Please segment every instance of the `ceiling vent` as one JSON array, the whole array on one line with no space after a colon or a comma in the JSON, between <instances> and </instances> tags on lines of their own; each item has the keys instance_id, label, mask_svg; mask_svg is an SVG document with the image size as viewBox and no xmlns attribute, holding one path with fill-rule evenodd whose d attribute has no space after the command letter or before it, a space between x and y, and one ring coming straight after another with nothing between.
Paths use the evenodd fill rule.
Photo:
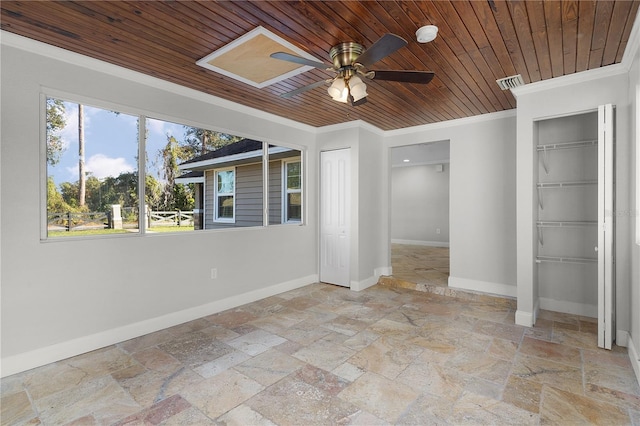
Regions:
<instances>
[{"instance_id":1,"label":"ceiling vent","mask_svg":"<svg viewBox=\"0 0 640 426\"><path fill-rule=\"evenodd\" d=\"M520 74L496 80L497 83L501 90L507 90L524 85L524 82L521 75Z\"/></svg>"}]
</instances>

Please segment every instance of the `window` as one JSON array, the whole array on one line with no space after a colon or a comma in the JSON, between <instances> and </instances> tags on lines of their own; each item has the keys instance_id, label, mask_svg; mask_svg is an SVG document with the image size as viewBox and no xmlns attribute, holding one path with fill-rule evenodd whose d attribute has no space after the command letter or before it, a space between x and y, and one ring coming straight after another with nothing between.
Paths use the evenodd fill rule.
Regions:
<instances>
[{"instance_id":1,"label":"window","mask_svg":"<svg viewBox=\"0 0 640 426\"><path fill-rule=\"evenodd\" d=\"M149 117L136 113L125 107L111 105L105 108L42 95L42 109L46 116L46 128L43 132L42 155L46 178L42 179L43 208L41 235L43 239L77 236L150 234L241 227L253 227L302 222L303 186L302 177L303 163L301 150Z\"/></svg>"},{"instance_id":2,"label":"window","mask_svg":"<svg viewBox=\"0 0 640 426\"><path fill-rule=\"evenodd\" d=\"M302 217L302 185L301 162L299 161L284 162L284 177L283 181L285 186L283 190L284 198L284 222L300 222Z\"/></svg>"},{"instance_id":3,"label":"window","mask_svg":"<svg viewBox=\"0 0 640 426\"><path fill-rule=\"evenodd\" d=\"M235 214L235 169L228 170L220 170L215 173L216 177L215 206L215 221L224 222L234 222Z\"/></svg>"},{"instance_id":4,"label":"window","mask_svg":"<svg viewBox=\"0 0 640 426\"><path fill-rule=\"evenodd\" d=\"M46 224L42 235L48 238L139 232L138 173L138 116L123 113L53 98L46 98Z\"/></svg>"}]
</instances>

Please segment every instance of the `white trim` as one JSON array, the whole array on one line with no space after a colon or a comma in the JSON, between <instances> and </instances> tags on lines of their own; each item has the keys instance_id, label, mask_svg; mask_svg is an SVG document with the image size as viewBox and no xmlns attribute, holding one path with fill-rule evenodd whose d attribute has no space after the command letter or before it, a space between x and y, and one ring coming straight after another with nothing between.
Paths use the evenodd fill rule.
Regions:
<instances>
[{"instance_id":1,"label":"white trim","mask_svg":"<svg viewBox=\"0 0 640 426\"><path fill-rule=\"evenodd\" d=\"M213 223L235 223L236 203L236 194L237 176L237 172L235 167L228 167L230 168L219 169L215 170L213 178L214 188L213 204L214 210ZM224 218L219 217L218 204L219 206L218 199L220 195L218 191L218 183L217 177L219 173L231 171L233 172L233 193L222 193L222 196L226 196L233 195L233 216L230 218Z\"/></svg>"},{"instance_id":2,"label":"white trim","mask_svg":"<svg viewBox=\"0 0 640 426\"><path fill-rule=\"evenodd\" d=\"M217 50L198 60L196 64L202 67L257 88L263 88L275 83L292 77L307 71L314 69L314 67L307 65L301 65L291 71L282 74L262 82L256 82L224 69L214 66L208 62L238 47L256 37L262 35L267 37L283 47L285 51L289 49L299 56L303 57L310 60L322 63L322 61L318 59L294 45L261 26L259 26ZM265 58L265 60L277 60L270 58ZM327 69L332 67L327 64Z\"/></svg>"},{"instance_id":3,"label":"white trim","mask_svg":"<svg viewBox=\"0 0 640 426\"><path fill-rule=\"evenodd\" d=\"M283 159L281 163L282 196L281 203L281 222L284 224L300 224L302 221L302 204L301 205L301 216L300 220L287 220L288 212L288 194L300 193L301 203L302 203L303 192L303 182L302 159L300 157L295 159ZM288 185L288 173L287 165L293 163L300 163L300 190L289 190Z\"/></svg>"},{"instance_id":4,"label":"white trim","mask_svg":"<svg viewBox=\"0 0 640 426\"><path fill-rule=\"evenodd\" d=\"M489 282L457 277L450 276L448 280L448 286L451 288L455 288L469 290L502 296L513 297L517 297L517 287L514 285L510 285L499 283Z\"/></svg>"},{"instance_id":5,"label":"white trim","mask_svg":"<svg viewBox=\"0 0 640 426\"><path fill-rule=\"evenodd\" d=\"M398 244L415 245L420 246L441 247L450 247L450 243L442 241L432 241L414 240L396 239L392 239L391 242L393 244Z\"/></svg>"},{"instance_id":6,"label":"white trim","mask_svg":"<svg viewBox=\"0 0 640 426\"><path fill-rule=\"evenodd\" d=\"M0 376L4 377L74 356L111 345L187 322L272 296L318 282L318 276L314 274L234 296L169 314L67 341L31 351L3 358L1 363L2 369Z\"/></svg>"},{"instance_id":7,"label":"white trim","mask_svg":"<svg viewBox=\"0 0 640 426\"><path fill-rule=\"evenodd\" d=\"M215 165L244 160L261 157L263 156L263 147L262 149L235 154L199 161L198 162L184 163L178 166L178 170L194 170L200 168L200 169L207 166L215 166ZM280 146L271 146L268 151L268 155L274 155L280 153L291 151L300 151L302 150Z\"/></svg>"},{"instance_id":8,"label":"white trim","mask_svg":"<svg viewBox=\"0 0 640 426\"><path fill-rule=\"evenodd\" d=\"M627 347L629 343L630 336L628 332L624 330L616 330L615 342L616 346Z\"/></svg>"},{"instance_id":9,"label":"white trim","mask_svg":"<svg viewBox=\"0 0 640 426\"><path fill-rule=\"evenodd\" d=\"M391 276L391 266L385 267L379 267L374 269L374 274L371 276L361 281L350 281L350 289L354 291L361 291L373 286L377 284L380 276Z\"/></svg>"},{"instance_id":10,"label":"white trim","mask_svg":"<svg viewBox=\"0 0 640 426\"><path fill-rule=\"evenodd\" d=\"M640 383L640 353L636 349L636 347L630 335L628 337L628 354L638 383Z\"/></svg>"},{"instance_id":11,"label":"white trim","mask_svg":"<svg viewBox=\"0 0 640 426\"><path fill-rule=\"evenodd\" d=\"M204 183L205 179L204 180L204 176L200 177L192 177L188 178L176 177L174 180L175 183L180 183L184 184L193 183Z\"/></svg>"},{"instance_id":12,"label":"white trim","mask_svg":"<svg viewBox=\"0 0 640 426\"><path fill-rule=\"evenodd\" d=\"M583 316L594 318L598 318L598 306L589 304L579 303L567 301L562 301L541 297L539 298L540 304L540 309Z\"/></svg>"},{"instance_id":13,"label":"white trim","mask_svg":"<svg viewBox=\"0 0 640 426\"><path fill-rule=\"evenodd\" d=\"M534 319L534 315L532 313L519 310L516 310L515 317L515 324L527 327L532 327L535 323Z\"/></svg>"},{"instance_id":14,"label":"white trim","mask_svg":"<svg viewBox=\"0 0 640 426\"><path fill-rule=\"evenodd\" d=\"M393 130L385 131L383 136L388 137L410 134L423 131L430 131L465 125L473 124L500 119L507 118L516 117L516 109L510 109L512 110L507 110L484 114L457 119L450 120L411 127Z\"/></svg>"},{"instance_id":15,"label":"white trim","mask_svg":"<svg viewBox=\"0 0 640 426\"><path fill-rule=\"evenodd\" d=\"M576 84L590 82L598 79L605 78L628 73L628 68L624 65L620 63L571 74L531 83L510 90L516 99L520 96L548 90L552 90L561 88Z\"/></svg>"},{"instance_id":16,"label":"white trim","mask_svg":"<svg viewBox=\"0 0 640 426\"><path fill-rule=\"evenodd\" d=\"M382 136L386 136L389 131L385 131L362 120L354 120L352 121L346 122L315 128L317 134L327 133L337 131L352 129L359 129L368 130L377 135Z\"/></svg>"}]
</instances>

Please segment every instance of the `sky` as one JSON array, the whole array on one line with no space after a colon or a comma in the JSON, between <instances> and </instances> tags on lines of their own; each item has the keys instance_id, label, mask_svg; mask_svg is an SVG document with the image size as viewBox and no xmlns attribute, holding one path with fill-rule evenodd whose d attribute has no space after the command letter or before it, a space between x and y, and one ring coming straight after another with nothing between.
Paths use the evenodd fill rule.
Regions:
<instances>
[{"instance_id":1,"label":"sky","mask_svg":"<svg viewBox=\"0 0 640 426\"><path fill-rule=\"evenodd\" d=\"M116 177L124 172L134 172L137 168L137 116L120 113L116 114L104 109L84 106L85 168L87 172L101 180L109 176ZM56 184L78 181L78 104L65 102L66 127L57 133L61 137L65 149L58 164L47 167L47 175L53 177ZM158 173L158 153L167 144L167 135L175 136L177 140L182 140L185 128L181 125L160 120L148 119L146 148L147 152L147 172L160 180Z\"/></svg>"}]
</instances>

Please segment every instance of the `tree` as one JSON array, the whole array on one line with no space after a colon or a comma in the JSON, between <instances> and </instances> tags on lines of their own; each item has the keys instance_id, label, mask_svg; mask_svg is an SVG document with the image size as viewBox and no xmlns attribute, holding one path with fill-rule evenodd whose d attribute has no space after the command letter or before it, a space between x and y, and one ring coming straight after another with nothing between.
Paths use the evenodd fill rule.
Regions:
<instances>
[{"instance_id":1,"label":"tree","mask_svg":"<svg viewBox=\"0 0 640 426\"><path fill-rule=\"evenodd\" d=\"M184 140L185 144L191 152L191 158L213 151L222 147L239 141L244 138L219 132L203 129L186 126L184 126L185 130Z\"/></svg>"},{"instance_id":2,"label":"tree","mask_svg":"<svg viewBox=\"0 0 640 426\"><path fill-rule=\"evenodd\" d=\"M173 191L174 209L184 211L193 210L195 206L194 190L193 188L194 184L192 183L187 185L183 184L174 184Z\"/></svg>"},{"instance_id":3,"label":"tree","mask_svg":"<svg viewBox=\"0 0 640 426\"><path fill-rule=\"evenodd\" d=\"M189 146L181 146L175 137L167 135L167 144L163 150L160 153L162 160L163 167L161 172L165 182L163 193L163 205L165 210L173 210L174 206L174 193L175 179L178 174L178 164L192 157L192 152Z\"/></svg>"},{"instance_id":4,"label":"tree","mask_svg":"<svg viewBox=\"0 0 640 426\"><path fill-rule=\"evenodd\" d=\"M58 99L47 98L46 105L46 114L47 118L46 129L47 159L47 163L52 166L56 165L60 160L60 158L65 149L64 143L60 135L56 134L66 126L65 111L65 106L63 101Z\"/></svg>"},{"instance_id":5,"label":"tree","mask_svg":"<svg viewBox=\"0 0 640 426\"><path fill-rule=\"evenodd\" d=\"M63 196L58 190L55 183L53 177L48 177L47 182L47 213L63 213L76 210L66 202Z\"/></svg>"}]
</instances>

